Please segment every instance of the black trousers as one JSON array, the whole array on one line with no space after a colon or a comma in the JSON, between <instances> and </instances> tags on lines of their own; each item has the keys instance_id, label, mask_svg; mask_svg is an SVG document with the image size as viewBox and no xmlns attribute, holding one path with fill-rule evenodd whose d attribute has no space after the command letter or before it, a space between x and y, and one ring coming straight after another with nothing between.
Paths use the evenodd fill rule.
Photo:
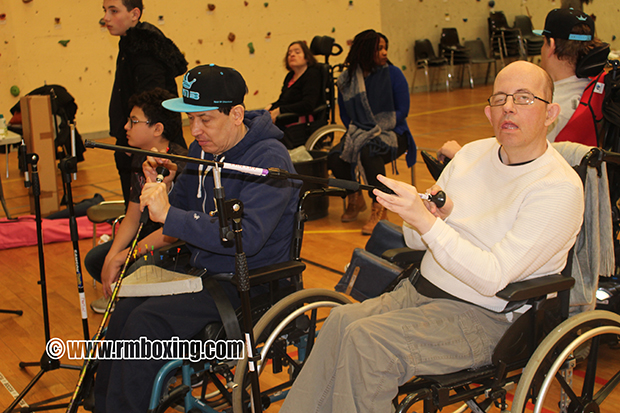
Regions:
<instances>
[{"instance_id":1,"label":"black trousers","mask_svg":"<svg viewBox=\"0 0 620 413\"><path fill-rule=\"evenodd\" d=\"M124 298L118 301L109 323L105 340L140 340L140 336L152 340L169 340L175 336L182 340L193 338L207 323L221 319L215 304L208 290L204 287L201 292L195 293L156 297ZM114 413L121 412L125 413L136 412L143 413L147 411L154 379L160 368L170 360L101 360L97 372L95 383L95 412L100 413L107 412ZM240 302L236 288L228 282L220 282L223 288L235 308L239 306Z\"/></svg>"},{"instance_id":2,"label":"black trousers","mask_svg":"<svg viewBox=\"0 0 620 413\"><path fill-rule=\"evenodd\" d=\"M386 187L376 179L378 174L385 175L385 164L392 162L391 154L387 153L382 155L377 155L371 156L369 146L367 145L361 149L360 155L362 167L364 168L366 177L368 181L368 185L375 186L380 189ZM343 142L341 141L338 145L331 150L328 156L328 168L331 169L334 176L339 179L354 180L352 164L347 162L340 158ZM407 136L397 134L397 140L398 144L396 158L400 157L408 148ZM370 196L374 201L376 197L369 191Z\"/></svg>"}]
</instances>

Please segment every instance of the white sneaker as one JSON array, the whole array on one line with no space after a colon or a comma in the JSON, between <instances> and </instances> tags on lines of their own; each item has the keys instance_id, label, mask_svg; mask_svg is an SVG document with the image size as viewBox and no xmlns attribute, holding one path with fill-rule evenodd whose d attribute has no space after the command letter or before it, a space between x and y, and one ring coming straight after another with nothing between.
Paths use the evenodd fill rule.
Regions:
<instances>
[{"instance_id":1,"label":"white sneaker","mask_svg":"<svg viewBox=\"0 0 620 413\"><path fill-rule=\"evenodd\" d=\"M90 306L92 310L96 313L100 314L104 314L107 308L107 307L109 300L102 296L102 297L99 298L91 302ZM111 312L114 311L114 305L111 310Z\"/></svg>"}]
</instances>

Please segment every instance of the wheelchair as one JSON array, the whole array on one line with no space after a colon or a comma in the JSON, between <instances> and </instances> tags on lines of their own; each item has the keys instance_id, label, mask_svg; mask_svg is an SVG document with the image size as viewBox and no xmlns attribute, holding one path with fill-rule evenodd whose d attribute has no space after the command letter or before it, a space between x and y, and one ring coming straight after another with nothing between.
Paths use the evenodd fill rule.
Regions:
<instances>
[{"instance_id":1,"label":"wheelchair","mask_svg":"<svg viewBox=\"0 0 620 413\"><path fill-rule=\"evenodd\" d=\"M395 412L410 412L416 407L426 413L434 413L448 406L462 404L456 411L486 412L494 406L502 412L520 413L533 408L535 412L546 411L577 412L610 412L618 410L610 396L620 381L620 370L605 365L606 358L616 349L620 332L620 315L600 310L582 312L569 318L570 289L576 281L571 277L573 254L571 249L568 262L562 273L510 284L495 295L511 303L524 302L532 306L514 322L498 343L493 353L491 365L442 375L424 375L416 377L399 388L398 395L393 401ZM378 242L371 236L365 250L382 256L386 263L395 263L402 268L411 263L420 263L422 253L407 249L399 226L382 221L374 231L382 231L381 238L389 240L388 250L382 251ZM576 168L583 181L588 167L598 167L605 160L604 151L594 148L588 152ZM389 279L383 283L394 287L400 279L409 277L410 272L404 270L395 280ZM384 274L394 278L394 270ZM357 272L357 281L362 276L356 268ZM606 160L616 161L613 155ZM601 379L598 374L603 374L607 379ZM514 394L508 392L516 386Z\"/></svg>"},{"instance_id":2,"label":"wheelchair","mask_svg":"<svg viewBox=\"0 0 620 413\"><path fill-rule=\"evenodd\" d=\"M334 145L338 143L346 132L346 128L342 125L336 124L335 108L336 106L336 94L335 89L337 76L336 73L345 69L342 64L334 65L330 65L329 60L330 56L337 56L341 54L343 50L341 46L335 42L334 38L327 36L315 36L312 41L310 47L311 52L316 56L325 56L325 63L317 63L322 75L323 91L320 99L323 103L314 110L313 114L315 121L307 126L307 130L310 132L305 144L307 151L317 151L328 152ZM298 118L298 114L286 114L278 116L277 122L280 123L280 116L292 116L290 122L294 121Z\"/></svg>"},{"instance_id":3,"label":"wheelchair","mask_svg":"<svg viewBox=\"0 0 620 413\"><path fill-rule=\"evenodd\" d=\"M260 355L258 366L259 375L267 370L267 366L271 365L268 381L261 378L261 403L265 410L272 402L283 399L303 366L330 308L351 302L348 298L334 291L323 289L303 289L302 273L305 267L300 258L304 226L307 217L302 206L308 198L320 196L346 196L346 190L321 189L306 192L299 201L291 252L291 260L250 271L250 286L269 284L268 292L252 297L252 318L256 322L253 330L256 348ZM231 359L205 361L173 360L162 367L154 382L148 411L161 413L172 407L188 412L213 412L222 411L245 412L250 410L249 401L248 359L246 354L244 359L236 360ZM193 339L201 341L243 339L241 310L232 308L228 302L228 306L218 307L223 321L209 324ZM235 278L230 274L216 274L212 278L235 283Z\"/></svg>"}]
</instances>

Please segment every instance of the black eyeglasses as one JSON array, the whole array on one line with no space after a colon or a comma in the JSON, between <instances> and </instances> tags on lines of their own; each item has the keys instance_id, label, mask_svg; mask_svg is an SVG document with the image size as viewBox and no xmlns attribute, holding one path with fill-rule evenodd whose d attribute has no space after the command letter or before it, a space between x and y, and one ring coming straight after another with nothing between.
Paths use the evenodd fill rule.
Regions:
<instances>
[{"instance_id":1,"label":"black eyeglasses","mask_svg":"<svg viewBox=\"0 0 620 413\"><path fill-rule=\"evenodd\" d=\"M147 125L151 123L151 122L147 120L146 121L136 120L138 119L133 119L130 117L128 117L127 120L129 124L129 129L132 129L133 125L139 123L143 123L147 124Z\"/></svg>"},{"instance_id":2,"label":"black eyeglasses","mask_svg":"<svg viewBox=\"0 0 620 413\"><path fill-rule=\"evenodd\" d=\"M537 99L547 104L551 103L529 92L518 92L514 94L499 93L491 96L488 100L489 105L492 107L496 107L505 105L509 96L511 96L515 105L532 105L536 99Z\"/></svg>"}]
</instances>

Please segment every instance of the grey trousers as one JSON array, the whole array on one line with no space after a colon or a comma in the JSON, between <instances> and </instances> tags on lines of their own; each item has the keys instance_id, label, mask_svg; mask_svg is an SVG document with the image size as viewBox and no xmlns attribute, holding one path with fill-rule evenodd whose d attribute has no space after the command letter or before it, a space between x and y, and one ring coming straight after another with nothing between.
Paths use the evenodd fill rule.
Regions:
<instances>
[{"instance_id":1,"label":"grey trousers","mask_svg":"<svg viewBox=\"0 0 620 413\"><path fill-rule=\"evenodd\" d=\"M467 303L443 299L431 299L419 294L408 280L404 280L393 292L359 303L334 308L320 331L316 345L281 408L280 413L323 412L351 413L358 412L386 413L391 411L391 401L397 394L397 388L415 376L426 374L443 374L489 364L494 347L511 323L505 314L498 314Z\"/></svg>"}]
</instances>

